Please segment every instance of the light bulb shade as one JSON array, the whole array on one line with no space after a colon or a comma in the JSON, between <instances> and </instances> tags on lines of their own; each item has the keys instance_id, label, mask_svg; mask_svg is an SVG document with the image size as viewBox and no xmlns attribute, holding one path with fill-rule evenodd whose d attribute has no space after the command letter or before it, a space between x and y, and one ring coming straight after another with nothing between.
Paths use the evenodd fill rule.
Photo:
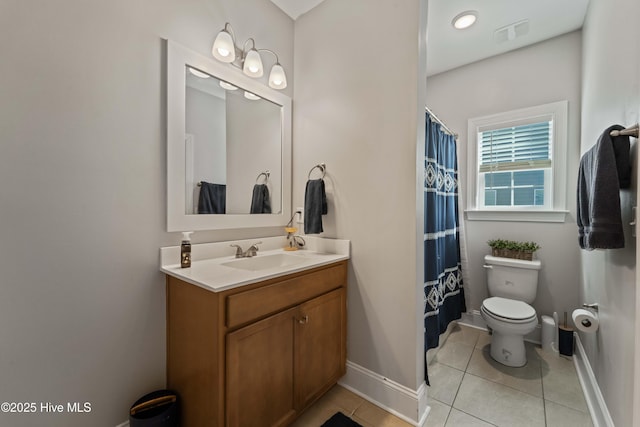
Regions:
<instances>
[{"instance_id":1,"label":"light bulb shade","mask_svg":"<svg viewBox=\"0 0 640 427\"><path fill-rule=\"evenodd\" d=\"M246 91L244 92L244 96L246 99L253 100L258 100L262 98L250 92Z\"/></svg>"},{"instance_id":2,"label":"light bulb shade","mask_svg":"<svg viewBox=\"0 0 640 427\"><path fill-rule=\"evenodd\" d=\"M219 84L220 86L226 90L236 90L239 89L235 86L224 81L220 81Z\"/></svg>"},{"instance_id":3,"label":"light bulb shade","mask_svg":"<svg viewBox=\"0 0 640 427\"><path fill-rule=\"evenodd\" d=\"M287 83L286 76L285 72L282 66L277 62L272 68L269 77L269 86L274 89L283 89L287 87Z\"/></svg>"},{"instance_id":4,"label":"light bulb shade","mask_svg":"<svg viewBox=\"0 0 640 427\"><path fill-rule=\"evenodd\" d=\"M248 75L248 76L257 78L263 76L263 66L260 55L256 49L252 48L247 54L244 61L243 70L244 74Z\"/></svg>"},{"instance_id":5,"label":"light bulb shade","mask_svg":"<svg viewBox=\"0 0 640 427\"><path fill-rule=\"evenodd\" d=\"M205 79L211 77L210 75L198 70L191 67L188 67L189 72L193 75L199 78Z\"/></svg>"},{"instance_id":6,"label":"light bulb shade","mask_svg":"<svg viewBox=\"0 0 640 427\"><path fill-rule=\"evenodd\" d=\"M236 57L235 52L235 47L232 36L227 31L223 29L217 35L213 45L212 51L212 55L218 60L225 63L230 63L234 61Z\"/></svg>"}]
</instances>

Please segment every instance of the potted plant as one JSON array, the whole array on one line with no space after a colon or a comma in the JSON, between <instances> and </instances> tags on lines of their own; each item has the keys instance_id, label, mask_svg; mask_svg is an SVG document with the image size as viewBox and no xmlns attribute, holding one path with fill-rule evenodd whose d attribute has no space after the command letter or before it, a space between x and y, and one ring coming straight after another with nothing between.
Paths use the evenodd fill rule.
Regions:
<instances>
[{"instance_id":1,"label":"potted plant","mask_svg":"<svg viewBox=\"0 0 640 427\"><path fill-rule=\"evenodd\" d=\"M487 244L491 247L493 256L510 258L528 260L533 260L533 255L540 247L536 242L521 242L499 239L488 240Z\"/></svg>"}]
</instances>

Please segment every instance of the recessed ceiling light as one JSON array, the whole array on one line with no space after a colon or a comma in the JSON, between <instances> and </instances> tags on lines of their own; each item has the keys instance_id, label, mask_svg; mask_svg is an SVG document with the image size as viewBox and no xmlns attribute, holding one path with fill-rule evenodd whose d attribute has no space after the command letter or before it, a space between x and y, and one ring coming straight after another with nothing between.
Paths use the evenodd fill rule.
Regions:
<instances>
[{"instance_id":1,"label":"recessed ceiling light","mask_svg":"<svg viewBox=\"0 0 640 427\"><path fill-rule=\"evenodd\" d=\"M477 15L478 15L477 11L466 11L457 15L452 21L452 25L457 29L465 29L469 27L475 23L477 19Z\"/></svg>"}]
</instances>

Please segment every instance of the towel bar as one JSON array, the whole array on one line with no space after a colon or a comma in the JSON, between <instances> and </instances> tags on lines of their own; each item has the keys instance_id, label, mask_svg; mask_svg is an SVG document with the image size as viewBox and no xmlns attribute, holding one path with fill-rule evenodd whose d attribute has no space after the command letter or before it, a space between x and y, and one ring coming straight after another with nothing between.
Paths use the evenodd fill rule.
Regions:
<instances>
[{"instance_id":1,"label":"towel bar","mask_svg":"<svg viewBox=\"0 0 640 427\"><path fill-rule=\"evenodd\" d=\"M610 135L615 137L616 136L632 136L636 138L640 137L639 136L639 131L640 127L639 124L636 124L632 126L623 130L614 130L610 132Z\"/></svg>"},{"instance_id":2,"label":"towel bar","mask_svg":"<svg viewBox=\"0 0 640 427\"><path fill-rule=\"evenodd\" d=\"M326 164L324 163L319 163L311 168L308 174L308 179L311 179L311 174L313 171L313 170L317 168L321 170L322 174L321 180L322 179L324 179L326 172Z\"/></svg>"}]
</instances>

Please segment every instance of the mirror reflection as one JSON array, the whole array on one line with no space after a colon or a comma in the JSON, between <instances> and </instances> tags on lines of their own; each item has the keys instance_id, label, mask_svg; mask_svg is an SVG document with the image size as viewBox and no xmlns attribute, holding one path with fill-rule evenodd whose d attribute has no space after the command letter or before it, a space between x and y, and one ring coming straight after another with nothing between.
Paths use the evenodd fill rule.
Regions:
<instances>
[{"instance_id":1,"label":"mirror reflection","mask_svg":"<svg viewBox=\"0 0 640 427\"><path fill-rule=\"evenodd\" d=\"M282 210L282 117L281 106L186 64L185 74L185 215L205 214L209 215L238 214L279 214Z\"/></svg>"}]
</instances>

